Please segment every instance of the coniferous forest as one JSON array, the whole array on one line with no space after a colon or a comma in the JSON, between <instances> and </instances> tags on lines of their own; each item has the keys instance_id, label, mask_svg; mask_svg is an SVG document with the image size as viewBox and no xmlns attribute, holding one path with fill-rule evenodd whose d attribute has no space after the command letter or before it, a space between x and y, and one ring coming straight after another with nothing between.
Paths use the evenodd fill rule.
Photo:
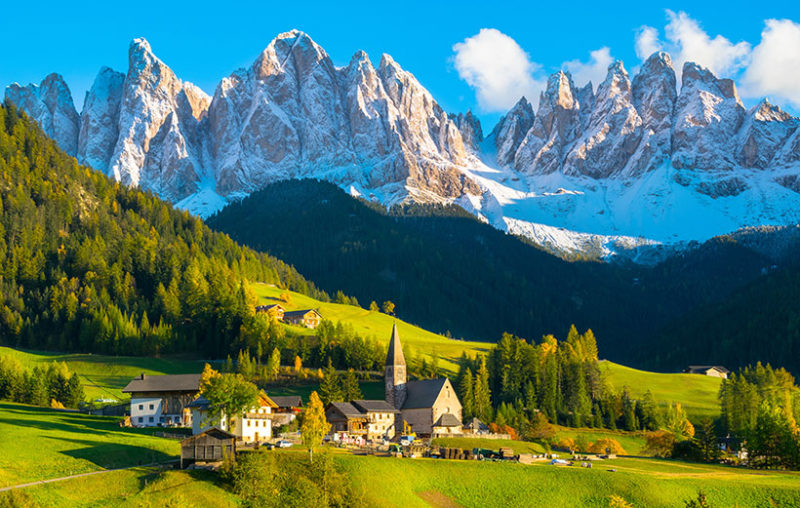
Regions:
<instances>
[{"instance_id":1,"label":"coniferous forest","mask_svg":"<svg viewBox=\"0 0 800 508\"><path fill-rule=\"evenodd\" d=\"M294 268L274 258L239 246L226 235L209 230L199 219L176 209L149 193L115 183L103 174L82 166L63 152L29 119L8 102L0 110L0 336L5 344L19 347L117 354L146 355L178 351L193 351L219 358L232 351L233 344L248 343L248 331L256 334L269 323L252 315L255 299L247 281L264 281L327 300L327 296L303 278Z\"/></svg>"},{"instance_id":2,"label":"coniferous forest","mask_svg":"<svg viewBox=\"0 0 800 508\"><path fill-rule=\"evenodd\" d=\"M582 329L592 328L600 338L604 358L642 368L673 371L691 364L721 364L733 369L758 359L784 365L792 371L800 368L796 299L783 297L797 292L783 272L791 272L793 259L774 260L727 237L718 237L653 266L622 262L566 261L482 223L459 207L435 205L398 205L389 209L349 196L328 182L296 181L277 182L226 208L208 220L209 226L227 233L238 242L287 260L327 291L343 290L362 301L390 299L397 304L401 317L431 330L465 338L497 341L505 331L527 338L566 332L568 322ZM776 262L782 269L771 276L783 290L758 289ZM754 326L752 306L771 310ZM755 327L767 340L752 340Z\"/></svg>"}]
</instances>

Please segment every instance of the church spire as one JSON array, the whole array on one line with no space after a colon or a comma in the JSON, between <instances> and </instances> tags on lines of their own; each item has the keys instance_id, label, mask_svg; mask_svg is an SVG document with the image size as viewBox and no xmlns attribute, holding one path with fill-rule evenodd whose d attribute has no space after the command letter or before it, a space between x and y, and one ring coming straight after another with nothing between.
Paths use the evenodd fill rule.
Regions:
<instances>
[{"instance_id":1,"label":"church spire","mask_svg":"<svg viewBox=\"0 0 800 508\"><path fill-rule=\"evenodd\" d=\"M406 362L403 353L396 324L396 322L393 326L392 334L389 345L387 357L385 362L386 366L406 366Z\"/></svg>"},{"instance_id":2,"label":"church spire","mask_svg":"<svg viewBox=\"0 0 800 508\"><path fill-rule=\"evenodd\" d=\"M407 376L406 362L403 353L396 325L394 323L388 350L385 367L385 389L386 401L394 407L398 409L402 408L407 396L406 390Z\"/></svg>"}]
</instances>

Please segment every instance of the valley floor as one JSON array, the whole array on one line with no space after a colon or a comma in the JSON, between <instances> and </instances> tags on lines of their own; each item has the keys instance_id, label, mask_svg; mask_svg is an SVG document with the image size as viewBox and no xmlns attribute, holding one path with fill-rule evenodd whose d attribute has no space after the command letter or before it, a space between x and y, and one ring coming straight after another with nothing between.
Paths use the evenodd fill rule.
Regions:
<instances>
[{"instance_id":1,"label":"valley floor","mask_svg":"<svg viewBox=\"0 0 800 508\"><path fill-rule=\"evenodd\" d=\"M509 463L396 458L353 455L342 450L330 450L366 506L389 507L462 506L466 507L519 506L609 506L610 496L617 495L636 506L658 507L681 506L703 489L713 506L795 506L800 504L800 474L791 472L755 471L724 466L632 457L597 462L592 469ZM116 427L116 420L2 402L0 406L0 433L6 448L0 458L0 485L6 486L76 473L177 458L178 441L151 436L151 432ZM140 467L79 478L0 493L0 506L182 506L236 506L238 500L212 473ZM285 453L305 461L307 456L300 448L262 453Z\"/></svg>"}]
</instances>

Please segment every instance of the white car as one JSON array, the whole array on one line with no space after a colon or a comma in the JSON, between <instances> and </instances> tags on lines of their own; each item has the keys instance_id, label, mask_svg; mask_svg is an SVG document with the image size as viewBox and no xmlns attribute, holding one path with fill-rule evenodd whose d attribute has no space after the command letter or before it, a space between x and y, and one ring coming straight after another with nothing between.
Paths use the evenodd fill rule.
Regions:
<instances>
[{"instance_id":1,"label":"white car","mask_svg":"<svg viewBox=\"0 0 800 508\"><path fill-rule=\"evenodd\" d=\"M293 443L287 440L279 440L275 445L279 448L286 448L290 447L294 444Z\"/></svg>"}]
</instances>

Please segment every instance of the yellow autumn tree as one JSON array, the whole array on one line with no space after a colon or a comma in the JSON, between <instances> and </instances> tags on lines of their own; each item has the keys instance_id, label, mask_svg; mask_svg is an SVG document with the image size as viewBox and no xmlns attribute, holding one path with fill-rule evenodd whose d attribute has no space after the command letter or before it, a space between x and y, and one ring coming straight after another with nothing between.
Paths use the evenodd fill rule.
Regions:
<instances>
[{"instance_id":1,"label":"yellow autumn tree","mask_svg":"<svg viewBox=\"0 0 800 508\"><path fill-rule=\"evenodd\" d=\"M310 394L309 404L304 414L300 432L302 437L303 443L308 449L310 461L313 462L313 452L314 448L320 445L324 436L329 432L331 425L327 421L324 408L321 399L315 390Z\"/></svg>"}]
</instances>

